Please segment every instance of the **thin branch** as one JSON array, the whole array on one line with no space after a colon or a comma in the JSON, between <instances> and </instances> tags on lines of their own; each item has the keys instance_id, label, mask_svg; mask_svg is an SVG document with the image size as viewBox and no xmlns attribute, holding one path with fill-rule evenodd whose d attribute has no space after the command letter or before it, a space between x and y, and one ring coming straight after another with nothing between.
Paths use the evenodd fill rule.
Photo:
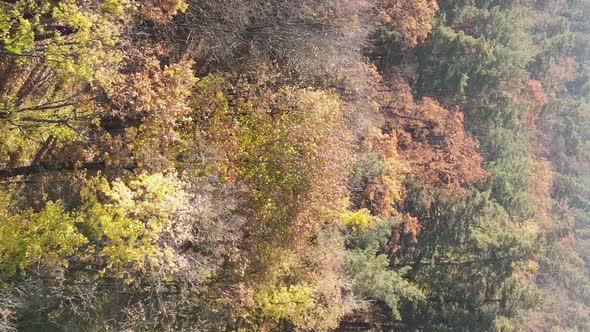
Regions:
<instances>
[{"instance_id":1,"label":"thin branch","mask_svg":"<svg viewBox=\"0 0 590 332\"><path fill-rule=\"evenodd\" d=\"M94 162L86 162L78 164L52 164L45 162L34 165L24 166L6 169L0 169L0 178L6 178L24 175L30 175L42 173L66 171L74 171L82 169L91 170L104 170L108 168L104 161L96 161ZM133 164L122 166L122 169L133 170L137 167Z\"/></svg>"}]
</instances>

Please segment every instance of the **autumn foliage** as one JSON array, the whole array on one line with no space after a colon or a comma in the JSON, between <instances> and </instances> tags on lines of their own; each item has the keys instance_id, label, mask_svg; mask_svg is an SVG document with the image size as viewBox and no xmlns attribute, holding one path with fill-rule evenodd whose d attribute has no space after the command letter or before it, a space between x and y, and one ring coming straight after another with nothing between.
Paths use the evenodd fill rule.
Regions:
<instances>
[{"instance_id":1,"label":"autumn foliage","mask_svg":"<svg viewBox=\"0 0 590 332\"><path fill-rule=\"evenodd\" d=\"M385 24L392 30L398 33L411 45L415 45L424 40L432 29L432 22L438 9L438 5L436 0L379 0L377 6L380 15Z\"/></svg>"},{"instance_id":2,"label":"autumn foliage","mask_svg":"<svg viewBox=\"0 0 590 332\"><path fill-rule=\"evenodd\" d=\"M283 331L590 331L590 192L590 41L590 1L540 0L536 1L334 0L0 0L0 331Z\"/></svg>"}]
</instances>

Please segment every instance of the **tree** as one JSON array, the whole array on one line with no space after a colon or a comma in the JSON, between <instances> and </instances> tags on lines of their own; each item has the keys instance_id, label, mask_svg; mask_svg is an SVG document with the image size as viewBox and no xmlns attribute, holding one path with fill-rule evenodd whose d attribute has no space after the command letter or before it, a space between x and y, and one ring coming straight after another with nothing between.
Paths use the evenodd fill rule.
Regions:
<instances>
[{"instance_id":1,"label":"tree","mask_svg":"<svg viewBox=\"0 0 590 332\"><path fill-rule=\"evenodd\" d=\"M539 235L538 227L531 222L518 224L511 221L510 217L502 207L490 199L489 194L473 192L459 201L452 198L439 197L432 205L422 206L415 200L408 205L414 207L414 214L418 215L423 225L423 229L416 244L405 243L394 259L397 265L411 265L410 279L423 285L425 295L428 301L418 301L402 306L402 316L410 327L427 329L452 330L459 328L469 330L489 330L496 319L502 316L514 317L519 307L529 305L534 298L530 298L526 276L535 273L534 258L539 249L537 240Z\"/></svg>"},{"instance_id":2,"label":"tree","mask_svg":"<svg viewBox=\"0 0 590 332\"><path fill-rule=\"evenodd\" d=\"M320 241L322 231L328 232L337 225L337 217L341 210L346 208L344 183L348 161L348 141L340 101L333 93L285 86L274 91L271 79L254 84L237 77L209 76L198 83L192 102L194 118L199 120L211 145L218 153L218 170L228 181L245 186L247 202L243 210L248 221L243 227L247 240L243 243L244 257L235 267L246 271L243 276L235 275L236 281L242 288L236 297L244 302L231 304L240 307L241 317L229 319L236 328L247 324L263 329L272 329L283 324L290 324L294 327L325 330L336 326L338 318L349 310L342 303L343 281L339 280L337 263L316 266L312 263L323 250ZM334 286L328 286L327 280L333 280Z\"/></svg>"},{"instance_id":3,"label":"tree","mask_svg":"<svg viewBox=\"0 0 590 332\"><path fill-rule=\"evenodd\" d=\"M241 71L255 73L261 64L270 65L277 64L283 68L283 74L310 82L333 81L334 77L333 73L348 73L344 68L355 67L360 60L360 52L369 29L367 23L368 2L356 0L346 0L342 2L300 0L269 3L261 0L247 0L243 1L225 0L223 1L189 1L188 10L177 18L178 24L171 25L171 30L165 30L165 38L176 44L178 40L185 40L186 44L182 45L184 53L201 64L201 71L208 73L213 68L222 68L231 72Z\"/></svg>"},{"instance_id":4,"label":"tree","mask_svg":"<svg viewBox=\"0 0 590 332\"><path fill-rule=\"evenodd\" d=\"M413 46L426 39L432 28L434 17L438 9L438 3L434 0L426 0L414 1L400 0L394 1L386 0L382 0L377 3L377 10L385 24L385 28L387 32L396 35L400 35L402 40Z\"/></svg>"},{"instance_id":5,"label":"tree","mask_svg":"<svg viewBox=\"0 0 590 332\"><path fill-rule=\"evenodd\" d=\"M393 218L382 220L375 218L372 223L357 229L353 228L350 234L350 248L348 254L347 273L352 276L354 290L362 298L382 301L389 309L388 316L395 320L400 320L399 306L402 301L417 301L423 299L422 291L403 277L409 272L408 268L396 270L391 269L389 260L387 256L388 252L387 242L391 235L392 227L395 223Z\"/></svg>"}]
</instances>

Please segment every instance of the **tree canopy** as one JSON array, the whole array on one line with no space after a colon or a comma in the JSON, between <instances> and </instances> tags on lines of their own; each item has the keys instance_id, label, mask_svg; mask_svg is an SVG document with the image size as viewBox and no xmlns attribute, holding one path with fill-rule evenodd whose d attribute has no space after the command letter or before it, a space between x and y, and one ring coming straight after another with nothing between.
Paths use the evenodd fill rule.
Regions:
<instances>
[{"instance_id":1,"label":"tree canopy","mask_svg":"<svg viewBox=\"0 0 590 332\"><path fill-rule=\"evenodd\" d=\"M0 331L573 331L590 331L590 0L544 0L528 1L464 0L275 0L0 0Z\"/></svg>"}]
</instances>

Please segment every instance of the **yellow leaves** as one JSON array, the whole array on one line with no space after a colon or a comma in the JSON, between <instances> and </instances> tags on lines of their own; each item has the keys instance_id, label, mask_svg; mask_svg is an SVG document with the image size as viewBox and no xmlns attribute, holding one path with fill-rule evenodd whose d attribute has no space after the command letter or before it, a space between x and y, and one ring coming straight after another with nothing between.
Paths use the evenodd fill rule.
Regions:
<instances>
[{"instance_id":1,"label":"yellow leaves","mask_svg":"<svg viewBox=\"0 0 590 332\"><path fill-rule=\"evenodd\" d=\"M3 221L0 225L0 279L14 275L19 270L23 273L31 268L48 271L67 268L70 262L90 266L99 271L99 275L120 278L129 283L133 283L138 272L145 276L157 271L165 275L174 272L178 267L174 258L175 252L168 244L175 235L171 217L184 202L185 198L179 182L174 176L165 176L161 174L153 175L141 175L127 183L120 181L109 182L100 177L90 178L80 192L81 205L75 212L67 212L59 202L47 202L44 208L37 212L30 210L17 212L11 208L9 198L3 196L0 200L0 217Z\"/></svg>"},{"instance_id":2,"label":"yellow leaves","mask_svg":"<svg viewBox=\"0 0 590 332\"><path fill-rule=\"evenodd\" d=\"M36 33L42 44L35 50L55 72L66 85L62 89L66 91L68 87L77 88L82 81L94 85L100 85L108 89L120 77L118 69L124 57L123 52L115 47L119 42L119 32L122 27L124 11L120 10L118 14L105 15L74 1L63 1L47 8L35 8L39 15L46 10L50 14L52 21L36 26ZM104 8L111 8L116 12L117 6L123 6L122 2L113 0L103 3ZM47 27L50 31L44 31Z\"/></svg>"},{"instance_id":3,"label":"yellow leaves","mask_svg":"<svg viewBox=\"0 0 590 332\"><path fill-rule=\"evenodd\" d=\"M315 243L321 230L338 223L346 195L345 186L349 161L349 138L340 99L332 92L286 86L277 89L275 84L264 82L250 83L237 78L210 76L200 80L193 94L191 105L195 108L191 118L199 121L196 127L203 130L203 135L217 150L219 158L218 169L227 179L245 187L245 213L249 221L243 227L249 238L244 247L245 264L240 275L250 283L236 291L241 306L248 309L241 317L260 330L272 331L278 327L281 320L290 320L298 329L323 331L336 326L339 318L345 313L337 264L325 266L338 258L332 253L318 257L323 248ZM325 250L340 249L331 243Z\"/></svg>"},{"instance_id":4,"label":"yellow leaves","mask_svg":"<svg viewBox=\"0 0 590 332\"><path fill-rule=\"evenodd\" d=\"M34 36L32 23L22 17L10 17L16 14L14 11L9 11L1 7L2 12L0 15L0 40L3 44L3 48L7 51L19 54L29 51L34 47ZM18 22L15 29L11 29L12 21L13 19Z\"/></svg>"},{"instance_id":5,"label":"yellow leaves","mask_svg":"<svg viewBox=\"0 0 590 332\"><path fill-rule=\"evenodd\" d=\"M185 0L165 0L161 1L147 0L139 1L141 8L141 12L145 17L158 23L162 24L166 23L172 19L177 13L186 11L188 5Z\"/></svg>"},{"instance_id":6,"label":"yellow leaves","mask_svg":"<svg viewBox=\"0 0 590 332\"><path fill-rule=\"evenodd\" d=\"M161 174L142 175L126 184L117 180L109 184L106 180L98 178L90 179L82 191L83 209L79 214L84 220L92 241L99 244L100 251L96 253L106 264L103 272L109 272L121 277L136 271L141 271L145 272L156 268L173 269L173 266L162 267L164 263L173 262L170 250L163 250L163 237L168 236L173 232L170 216L184 199L177 180L172 177L166 177ZM98 199L103 196L107 199Z\"/></svg>"},{"instance_id":7,"label":"yellow leaves","mask_svg":"<svg viewBox=\"0 0 590 332\"><path fill-rule=\"evenodd\" d=\"M399 203L403 196L403 180L405 179L408 167L407 163L401 157L397 149L397 137L385 134L379 129L370 130L370 135L365 138L364 144L369 152L358 157L353 172L353 177L349 184L356 191L363 190L353 196L355 203L368 208L375 216L386 217L397 214L394 205Z\"/></svg>"},{"instance_id":8,"label":"yellow leaves","mask_svg":"<svg viewBox=\"0 0 590 332\"><path fill-rule=\"evenodd\" d=\"M290 262L290 267L284 271L272 271L275 277L255 285L256 289L253 295L253 308L251 312L261 330L275 331L280 325L281 320L289 320L298 330L321 331L330 331L336 328L341 318L356 308L356 303L345 295L350 286L340 271L343 263L344 247L337 234L320 234L317 244L305 247L303 252L292 252L284 258ZM281 257L277 257L276 263L281 262Z\"/></svg>"},{"instance_id":9,"label":"yellow leaves","mask_svg":"<svg viewBox=\"0 0 590 332\"><path fill-rule=\"evenodd\" d=\"M85 237L79 233L76 227L77 220L70 214L66 213L62 205L56 202L48 202L43 210L36 212L28 210L19 213L10 210L8 197L2 197L0 204L0 217L2 221L0 225L0 278L9 277L16 273L18 268L22 274L31 266L39 267L50 270L67 267L69 257L77 253L81 246L87 242Z\"/></svg>"},{"instance_id":10,"label":"yellow leaves","mask_svg":"<svg viewBox=\"0 0 590 332\"><path fill-rule=\"evenodd\" d=\"M373 221L373 217L370 215L370 211L366 209L361 209L355 212L347 211L343 214L341 218L341 222L345 225L351 226L353 230L359 230L361 231L367 229L371 225Z\"/></svg>"},{"instance_id":11,"label":"yellow leaves","mask_svg":"<svg viewBox=\"0 0 590 332\"><path fill-rule=\"evenodd\" d=\"M252 227L262 225L256 231L275 241L302 239L326 220L324 211L331 208L344 197L343 183L345 178L348 154L347 145L348 138L340 103L336 95L330 92L284 86L276 91L263 84L252 84L239 80L230 85L218 77L212 76L202 80L198 85L192 103L197 109L193 119L200 115L206 129L206 134L220 151L222 161L220 167L232 181L240 181L250 187Z\"/></svg>"},{"instance_id":12,"label":"yellow leaves","mask_svg":"<svg viewBox=\"0 0 590 332\"><path fill-rule=\"evenodd\" d=\"M305 316L307 311L311 309L314 304L314 293L312 288L305 283L279 287L275 289L259 291L255 296L255 301L257 305L261 310L264 316L268 317L274 320L278 323L281 319L287 319L292 321L296 324L300 322Z\"/></svg>"},{"instance_id":13,"label":"yellow leaves","mask_svg":"<svg viewBox=\"0 0 590 332\"><path fill-rule=\"evenodd\" d=\"M104 12L109 13L116 16L123 16L126 5L128 5L128 1L126 0L106 0L99 4L99 9Z\"/></svg>"},{"instance_id":14,"label":"yellow leaves","mask_svg":"<svg viewBox=\"0 0 590 332\"><path fill-rule=\"evenodd\" d=\"M84 32L88 31L92 26L92 22L89 20L75 3L66 1L62 1L53 9L52 13L52 17L57 20L67 24L74 28Z\"/></svg>"},{"instance_id":15,"label":"yellow leaves","mask_svg":"<svg viewBox=\"0 0 590 332\"><path fill-rule=\"evenodd\" d=\"M23 268L39 259L46 259L48 266L60 264L66 264L66 257L73 254L78 250L80 246L86 243L86 239L78 232L75 226L77 222L71 215L65 212L63 207L60 203L48 202L42 211L38 213L34 213L27 219L28 228L28 234L24 237L28 237L25 241L28 245L25 255L25 259L21 264L21 268Z\"/></svg>"}]
</instances>

